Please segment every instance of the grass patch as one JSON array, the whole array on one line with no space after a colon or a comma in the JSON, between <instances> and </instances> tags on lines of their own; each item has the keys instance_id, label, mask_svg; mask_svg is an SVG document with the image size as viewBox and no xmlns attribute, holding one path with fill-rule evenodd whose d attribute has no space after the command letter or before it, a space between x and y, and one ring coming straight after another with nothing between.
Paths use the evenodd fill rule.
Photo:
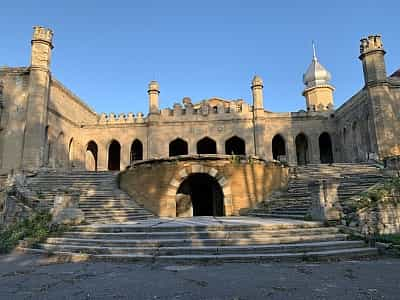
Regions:
<instances>
[{"instance_id":1,"label":"grass patch","mask_svg":"<svg viewBox=\"0 0 400 300\"><path fill-rule=\"evenodd\" d=\"M386 243L391 243L395 245L400 245L400 234L387 234L385 235L380 235L376 237L376 241Z\"/></svg>"},{"instance_id":2,"label":"grass patch","mask_svg":"<svg viewBox=\"0 0 400 300\"><path fill-rule=\"evenodd\" d=\"M10 253L18 244L19 241L24 239L28 241L30 246L34 246L39 243L45 240L49 235L62 232L66 229L64 226L51 225L51 214L47 212L38 212L27 218L9 226L8 226L0 231L0 254Z\"/></svg>"}]
</instances>

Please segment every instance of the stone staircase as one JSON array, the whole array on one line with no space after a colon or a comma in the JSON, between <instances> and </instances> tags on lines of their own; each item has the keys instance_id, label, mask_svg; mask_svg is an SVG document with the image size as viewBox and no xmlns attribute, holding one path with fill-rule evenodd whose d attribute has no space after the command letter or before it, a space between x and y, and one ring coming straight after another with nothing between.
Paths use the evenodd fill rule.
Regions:
<instances>
[{"instance_id":1,"label":"stone staircase","mask_svg":"<svg viewBox=\"0 0 400 300\"><path fill-rule=\"evenodd\" d=\"M21 249L27 251L37 253L49 253L73 260L90 259L120 261L161 262L176 263L211 262L232 262L281 261L310 259L317 260L349 257L354 258L377 255L377 249L367 247L363 241L347 240L347 235L340 232L338 228L332 227L325 227L317 222L277 219L266 219L247 217L195 217L186 219L150 219L142 221L137 224L96 224L84 226L77 226L66 232L62 236L49 238L35 249Z\"/></svg>"},{"instance_id":2,"label":"stone staircase","mask_svg":"<svg viewBox=\"0 0 400 300\"><path fill-rule=\"evenodd\" d=\"M313 181L335 178L340 180L340 184L338 192L339 200L344 208L346 205L346 201L351 197L358 195L375 184L384 180L384 176L379 167L373 164L337 163L338 164L326 165L322 164L301 166L295 167L290 170L290 176L287 190L275 192L264 202L257 207L249 211L246 215L261 217L275 217L299 219L303 219L307 218L311 203L311 195L309 191L308 184Z\"/></svg>"},{"instance_id":3,"label":"stone staircase","mask_svg":"<svg viewBox=\"0 0 400 300\"><path fill-rule=\"evenodd\" d=\"M70 188L79 190L80 196L79 208L85 213L85 220L89 223L115 223L133 221L145 219L154 216L136 202L126 193L118 188L117 181L117 174L112 172L98 172L76 171L72 172L50 171L46 172L40 172L35 176L28 178L28 188L36 192L40 200L41 204L49 207L53 206L54 197L57 193L57 189Z\"/></svg>"}]
</instances>

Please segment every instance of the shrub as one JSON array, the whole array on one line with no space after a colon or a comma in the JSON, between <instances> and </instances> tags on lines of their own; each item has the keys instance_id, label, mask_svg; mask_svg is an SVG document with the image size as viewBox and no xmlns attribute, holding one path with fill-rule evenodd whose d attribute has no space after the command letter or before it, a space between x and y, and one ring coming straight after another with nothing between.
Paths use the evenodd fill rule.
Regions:
<instances>
[{"instance_id":1,"label":"shrub","mask_svg":"<svg viewBox=\"0 0 400 300\"><path fill-rule=\"evenodd\" d=\"M33 246L45 240L50 234L60 232L66 228L59 226L51 225L51 214L47 212L39 212L34 214L28 218L21 220L16 223L6 227L0 231L0 253L8 253L14 249L18 244L19 240L25 239L29 240L30 245Z\"/></svg>"}]
</instances>

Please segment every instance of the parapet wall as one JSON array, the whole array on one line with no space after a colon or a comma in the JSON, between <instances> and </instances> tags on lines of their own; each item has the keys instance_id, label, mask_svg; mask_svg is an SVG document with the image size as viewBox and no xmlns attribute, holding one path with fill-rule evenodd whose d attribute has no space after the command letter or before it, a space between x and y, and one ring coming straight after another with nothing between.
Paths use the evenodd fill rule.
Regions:
<instances>
[{"instance_id":1,"label":"parapet wall","mask_svg":"<svg viewBox=\"0 0 400 300\"><path fill-rule=\"evenodd\" d=\"M288 177L288 168L280 163L269 162L256 158L233 157L224 155L197 155L195 156L183 156L176 159L158 159L145 161L135 164L129 169L120 174L120 187L147 209L159 216L170 217L176 217L176 194L183 181L192 174L201 173L209 175L217 180L223 192L224 216L238 215L242 212L254 207L274 191L287 187Z\"/></svg>"}]
</instances>

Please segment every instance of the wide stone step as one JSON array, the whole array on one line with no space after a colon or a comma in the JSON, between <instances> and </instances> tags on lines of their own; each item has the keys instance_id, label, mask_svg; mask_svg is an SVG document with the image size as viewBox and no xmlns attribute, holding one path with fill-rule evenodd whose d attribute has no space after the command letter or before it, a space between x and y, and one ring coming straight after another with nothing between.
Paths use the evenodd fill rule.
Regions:
<instances>
[{"instance_id":1,"label":"wide stone step","mask_svg":"<svg viewBox=\"0 0 400 300\"><path fill-rule=\"evenodd\" d=\"M252 245L238 246L221 246L217 247L213 246L206 246L194 247L190 246L176 247L163 247L159 248L155 247L116 247L94 246L72 245L68 245L40 244L40 248L50 251L65 251L78 253L99 254L131 254L152 255L156 256L165 255L181 255L206 254L210 255L233 254L258 254L277 253L288 252L293 253L315 251L322 251L365 247L365 243L362 241L331 241L327 242L315 242L291 244Z\"/></svg>"},{"instance_id":2,"label":"wide stone step","mask_svg":"<svg viewBox=\"0 0 400 300\"><path fill-rule=\"evenodd\" d=\"M79 254L63 251L55 251L51 254L62 257L65 260L108 260L116 262L120 261L123 262L144 262L177 263L202 263L206 262L211 263L234 262L259 262L282 261L326 260L348 258L358 258L376 256L378 253L376 248L351 248L349 249L340 249L321 251L299 252L268 253L264 254L257 254L253 253L247 254L232 254L210 255L163 255L157 256L151 255L129 254L105 254L101 255ZM20 249L30 253L46 253L48 250L36 249L24 249Z\"/></svg>"},{"instance_id":3,"label":"wide stone step","mask_svg":"<svg viewBox=\"0 0 400 300\"><path fill-rule=\"evenodd\" d=\"M274 222L274 224L222 224L218 225L214 224L206 225L186 225L182 226L170 225L167 224L163 226L153 226L154 222L147 224L121 224L99 225L86 225L74 226L73 229L76 232L118 232L116 233L125 232L178 232L187 231L191 232L196 231L254 231L279 230L296 229L302 229L306 228L310 229L321 228L323 224L319 222L292 222L288 223ZM158 222L159 218L154 219Z\"/></svg>"},{"instance_id":4,"label":"wide stone step","mask_svg":"<svg viewBox=\"0 0 400 300\"><path fill-rule=\"evenodd\" d=\"M251 212L247 214L250 216L251 216L263 218L284 218L291 219L304 220L305 216L306 215L294 215L290 214L272 213L268 213L254 212L256 213Z\"/></svg>"},{"instance_id":5,"label":"wide stone step","mask_svg":"<svg viewBox=\"0 0 400 300\"><path fill-rule=\"evenodd\" d=\"M170 247L187 246L223 246L246 245L274 244L289 243L295 243L307 241L324 241L345 240L348 235L342 234L319 234L321 235L301 236L271 237L257 237L249 238L227 239L153 239L149 240L137 239L85 239L63 238L48 238L46 242L47 244L76 245L85 245L119 247L117 246L132 247L142 246L149 247L165 247L172 246Z\"/></svg>"},{"instance_id":6,"label":"wide stone step","mask_svg":"<svg viewBox=\"0 0 400 300\"><path fill-rule=\"evenodd\" d=\"M118 233L114 232L110 233L96 232L67 232L63 234L63 237L68 238L110 239L181 239L204 238L241 238L264 237L279 237L293 235L308 235L331 234L339 233L338 229L334 227L320 227L322 228L300 229L294 229L263 231L193 231L189 232L185 231L181 232L123 232Z\"/></svg>"}]
</instances>

